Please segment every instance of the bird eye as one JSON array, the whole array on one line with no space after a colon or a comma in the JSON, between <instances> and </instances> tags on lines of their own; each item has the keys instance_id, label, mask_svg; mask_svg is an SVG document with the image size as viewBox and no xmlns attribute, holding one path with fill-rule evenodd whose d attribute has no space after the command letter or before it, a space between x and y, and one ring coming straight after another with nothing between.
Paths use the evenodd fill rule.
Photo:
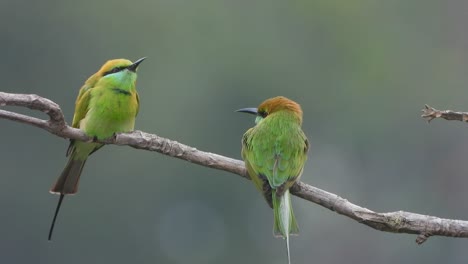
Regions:
<instances>
[{"instance_id":1,"label":"bird eye","mask_svg":"<svg viewBox=\"0 0 468 264\"><path fill-rule=\"evenodd\" d=\"M111 72L111 73L115 73L121 71L122 69L122 67L116 67L112 69Z\"/></svg>"},{"instance_id":2,"label":"bird eye","mask_svg":"<svg viewBox=\"0 0 468 264\"><path fill-rule=\"evenodd\" d=\"M258 115L262 117L263 118L265 118L268 114L266 111L262 110L258 112Z\"/></svg>"},{"instance_id":3,"label":"bird eye","mask_svg":"<svg viewBox=\"0 0 468 264\"><path fill-rule=\"evenodd\" d=\"M104 76L110 74L118 72L126 68L127 67L116 67L112 69L111 70L106 72L104 75Z\"/></svg>"}]
</instances>

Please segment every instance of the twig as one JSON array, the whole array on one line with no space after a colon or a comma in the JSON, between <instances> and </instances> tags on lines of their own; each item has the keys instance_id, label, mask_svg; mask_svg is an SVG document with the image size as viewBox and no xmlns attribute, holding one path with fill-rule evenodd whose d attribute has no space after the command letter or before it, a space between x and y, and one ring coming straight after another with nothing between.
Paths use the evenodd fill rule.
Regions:
<instances>
[{"instance_id":1,"label":"twig","mask_svg":"<svg viewBox=\"0 0 468 264\"><path fill-rule=\"evenodd\" d=\"M448 120L455 120L464 122L468 122L468 113L464 112L457 112L450 110L438 110L426 104L424 109L420 110L424 113L420 116L425 119L429 122L436 118L442 118Z\"/></svg>"},{"instance_id":2,"label":"twig","mask_svg":"<svg viewBox=\"0 0 468 264\"><path fill-rule=\"evenodd\" d=\"M468 237L468 221L448 219L402 211L383 213L378 213L354 204L339 196L298 181L292 188L291 192L295 195L355 220L374 229L387 232L418 234L417 241L419 245L432 236ZM112 138L100 142L105 144L126 145L139 149L157 152L203 166L226 171L248 179L244 165L242 161L207 152L201 151L178 142L140 131L135 131L130 133L121 133ZM8 119L38 127L60 137L88 141L92 139L84 134L81 130L73 128L67 125L60 107L56 103L36 95L14 94L0 92L0 106L12 105L25 107L43 112L50 116L48 121L0 109L0 118ZM435 112L435 117L444 117L444 113L439 115L437 111L427 105L426 109ZM428 113L426 118L433 115Z\"/></svg>"}]
</instances>

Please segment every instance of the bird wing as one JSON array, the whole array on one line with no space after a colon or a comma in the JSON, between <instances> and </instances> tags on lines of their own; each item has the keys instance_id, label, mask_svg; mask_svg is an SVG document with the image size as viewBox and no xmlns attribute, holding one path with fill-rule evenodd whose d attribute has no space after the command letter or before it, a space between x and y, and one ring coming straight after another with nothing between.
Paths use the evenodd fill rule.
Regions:
<instances>
[{"instance_id":1,"label":"bird wing","mask_svg":"<svg viewBox=\"0 0 468 264\"><path fill-rule=\"evenodd\" d=\"M253 159L254 153L252 150L251 139L251 133L254 128L250 128L244 135L242 139L242 149L241 153L242 157L245 162L245 165L249 175L256 188L260 191L271 208L273 208L272 199L271 188L269 183L266 177L259 174L257 168L259 167L254 165L256 163L251 163L250 159Z\"/></svg>"},{"instance_id":2,"label":"bird wing","mask_svg":"<svg viewBox=\"0 0 468 264\"><path fill-rule=\"evenodd\" d=\"M243 140L244 144L249 151L245 151L243 158L248 161L247 170L250 165L252 171L261 177L266 178L273 189L281 188L282 189L291 187L301 174L305 162L307 158L307 154L309 146L306 137L299 126L291 131L277 135L270 135L256 131L258 133L249 133L246 139Z\"/></svg>"},{"instance_id":3,"label":"bird wing","mask_svg":"<svg viewBox=\"0 0 468 264\"><path fill-rule=\"evenodd\" d=\"M140 102L138 92L135 91L136 95L137 107L135 116L137 116L139 112L140 104Z\"/></svg>"},{"instance_id":4,"label":"bird wing","mask_svg":"<svg viewBox=\"0 0 468 264\"><path fill-rule=\"evenodd\" d=\"M86 115L89 109L89 102L91 97L90 92L91 94L91 87L87 85L85 85L80 89L75 105L75 110L73 119L72 123L72 127L77 128L79 128L80 124L80 122ZM75 140L70 140L70 143L66 153L67 158L72 152L73 152Z\"/></svg>"},{"instance_id":5,"label":"bird wing","mask_svg":"<svg viewBox=\"0 0 468 264\"><path fill-rule=\"evenodd\" d=\"M252 181L253 181L256 187L261 191L263 191L264 183L267 178L260 178L259 175L260 175L258 170L259 166L257 164L255 157L255 151L252 147L252 137L254 128L250 128L243 136L242 141L242 147L241 156L245 162L246 168Z\"/></svg>"},{"instance_id":6,"label":"bird wing","mask_svg":"<svg viewBox=\"0 0 468 264\"><path fill-rule=\"evenodd\" d=\"M86 85L80 89L75 105L75 110L73 119L72 123L72 127L77 128L79 128L80 124L80 122L86 115L89 109L89 104L91 96L91 92L92 88Z\"/></svg>"}]
</instances>

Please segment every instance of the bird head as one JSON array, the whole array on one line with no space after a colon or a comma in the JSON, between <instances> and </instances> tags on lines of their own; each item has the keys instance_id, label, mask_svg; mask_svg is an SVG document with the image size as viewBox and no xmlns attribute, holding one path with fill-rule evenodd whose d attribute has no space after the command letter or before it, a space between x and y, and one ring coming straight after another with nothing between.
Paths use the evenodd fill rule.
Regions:
<instances>
[{"instance_id":1,"label":"bird head","mask_svg":"<svg viewBox=\"0 0 468 264\"><path fill-rule=\"evenodd\" d=\"M115 59L107 61L100 69L100 70L89 78L86 83L91 86L95 86L99 82L112 83L116 84L120 83L124 83L133 84L136 80L136 72L139 65L147 57L142 57L144 58L139 59L134 62L126 59Z\"/></svg>"},{"instance_id":2,"label":"bird head","mask_svg":"<svg viewBox=\"0 0 468 264\"><path fill-rule=\"evenodd\" d=\"M101 76L102 77L111 76L116 75L120 73L129 72L136 73L138 67L141 62L147 58L145 57L144 57L134 62L129 61L131 60L123 59L116 59L107 61L100 69L97 74Z\"/></svg>"},{"instance_id":3,"label":"bird head","mask_svg":"<svg viewBox=\"0 0 468 264\"><path fill-rule=\"evenodd\" d=\"M264 119L275 115L275 113L286 112L292 115L297 118L299 124L302 124L302 119L303 113L301 108L299 104L287 98L282 96L271 98L266 100L259 105L258 108L245 108L237 110L237 112L243 112L257 115L256 124L260 123Z\"/></svg>"}]
</instances>

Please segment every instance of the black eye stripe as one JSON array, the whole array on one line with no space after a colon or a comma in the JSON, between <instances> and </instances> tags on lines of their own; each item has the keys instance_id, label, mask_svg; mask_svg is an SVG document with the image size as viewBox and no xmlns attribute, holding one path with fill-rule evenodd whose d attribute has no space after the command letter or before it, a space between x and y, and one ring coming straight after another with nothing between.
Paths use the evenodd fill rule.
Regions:
<instances>
[{"instance_id":1,"label":"black eye stripe","mask_svg":"<svg viewBox=\"0 0 468 264\"><path fill-rule=\"evenodd\" d=\"M104 73L103 76L105 76L109 74L115 73L123 70L127 68L128 67L122 66L118 67L116 67L112 69L111 70Z\"/></svg>"},{"instance_id":2,"label":"black eye stripe","mask_svg":"<svg viewBox=\"0 0 468 264\"><path fill-rule=\"evenodd\" d=\"M263 118L264 118L269 114L265 111L259 111L258 114L260 116Z\"/></svg>"}]
</instances>

